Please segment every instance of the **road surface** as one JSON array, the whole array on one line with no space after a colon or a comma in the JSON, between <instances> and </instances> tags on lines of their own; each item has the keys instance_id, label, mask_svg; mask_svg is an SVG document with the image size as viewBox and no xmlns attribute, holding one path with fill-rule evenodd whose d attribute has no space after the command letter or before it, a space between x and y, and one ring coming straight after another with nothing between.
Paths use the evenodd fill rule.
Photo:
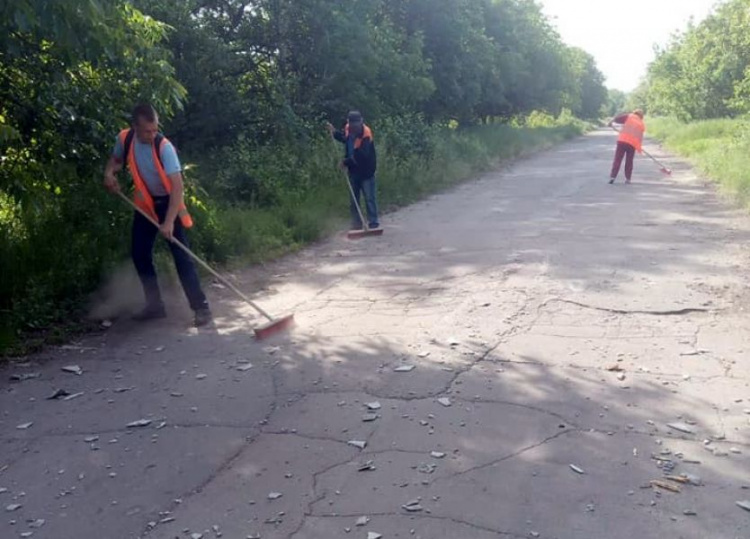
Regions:
<instances>
[{"instance_id":1,"label":"road surface","mask_svg":"<svg viewBox=\"0 0 750 539\"><path fill-rule=\"evenodd\" d=\"M192 538L337 539L660 538L750 538L750 512L736 504L750 498L750 332L748 283L750 218L726 203L685 164L652 148L675 172L665 178L652 163L639 158L633 185L606 184L615 138L602 130L529 158L384 218L385 236L353 243L339 236L264 269L235 276L272 313L296 312L297 329L275 341L255 343L249 325L262 322L225 290L209 286L217 319L216 330L188 330L189 313L176 309L168 321L145 327L120 321L107 331L2 368L0 403L0 537L46 539ZM74 398L47 399L60 388ZM17 374L40 374L38 378L10 381ZM61 370L68 365L82 368L80 375Z\"/></svg>"}]
</instances>

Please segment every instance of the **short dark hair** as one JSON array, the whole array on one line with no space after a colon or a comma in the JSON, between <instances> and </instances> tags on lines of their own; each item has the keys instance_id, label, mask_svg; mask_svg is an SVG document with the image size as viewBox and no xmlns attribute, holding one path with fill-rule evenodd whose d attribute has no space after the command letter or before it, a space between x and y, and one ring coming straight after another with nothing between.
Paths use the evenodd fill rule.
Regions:
<instances>
[{"instance_id":1,"label":"short dark hair","mask_svg":"<svg viewBox=\"0 0 750 539\"><path fill-rule=\"evenodd\" d=\"M134 124L138 122L139 118L142 118L148 122L152 122L156 121L157 115L155 108L151 104L147 103L138 103L133 109L131 113L131 120Z\"/></svg>"}]
</instances>

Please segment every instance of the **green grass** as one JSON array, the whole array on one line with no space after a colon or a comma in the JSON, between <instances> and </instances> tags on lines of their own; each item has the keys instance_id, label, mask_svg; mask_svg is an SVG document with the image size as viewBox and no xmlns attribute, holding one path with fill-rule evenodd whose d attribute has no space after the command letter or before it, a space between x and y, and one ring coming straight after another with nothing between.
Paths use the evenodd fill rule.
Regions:
<instances>
[{"instance_id":1,"label":"green grass","mask_svg":"<svg viewBox=\"0 0 750 539\"><path fill-rule=\"evenodd\" d=\"M724 191L732 196L743 206L750 207L750 125L746 119L719 119L688 123L669 118L656 118L650 120L648 124L649 135L658 139L670 150L686 157L705 175L718 183Z\"/></svg>"}]
</instances>

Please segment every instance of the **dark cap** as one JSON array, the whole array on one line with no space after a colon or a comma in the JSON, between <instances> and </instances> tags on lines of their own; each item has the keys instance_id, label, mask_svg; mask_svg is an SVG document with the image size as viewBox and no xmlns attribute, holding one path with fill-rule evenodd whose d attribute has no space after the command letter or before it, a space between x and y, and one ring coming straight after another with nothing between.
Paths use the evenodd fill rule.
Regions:
<instances>
[{"instance_id":1,"label":"dark cap","mask_svg":"<svg viewBox=\"0 0 750 539\"><path fill-rule=\"evenodd\" d=\"M348 114L348 123L351 124L357 125L363 123L364 120L362 114L358 111L350 111Z\"/></svg>"}]
</instances>

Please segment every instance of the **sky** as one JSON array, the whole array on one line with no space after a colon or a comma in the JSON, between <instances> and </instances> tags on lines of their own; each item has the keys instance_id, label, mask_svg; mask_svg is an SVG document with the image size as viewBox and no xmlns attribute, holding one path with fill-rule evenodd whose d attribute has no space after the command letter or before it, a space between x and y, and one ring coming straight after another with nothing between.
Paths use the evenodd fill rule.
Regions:
<instances>
[{"instance_id":1,"label":"sky","mask_svg":"<svg viewBox=\"0 0 750 539\"><path fill-rule=\"evenodd\" d=\"M698 23L711 12L717 0L540 0L545 12L561 34L562 39L569 45L580 47L594 56L600 69L607 78L606 86L628 92L634 89L645 74L648 64L654 57L653 48L655 44L663 45L669 42L671 36L675 31L684 29L692 16Z\"/></svg>"}]
</instances>

